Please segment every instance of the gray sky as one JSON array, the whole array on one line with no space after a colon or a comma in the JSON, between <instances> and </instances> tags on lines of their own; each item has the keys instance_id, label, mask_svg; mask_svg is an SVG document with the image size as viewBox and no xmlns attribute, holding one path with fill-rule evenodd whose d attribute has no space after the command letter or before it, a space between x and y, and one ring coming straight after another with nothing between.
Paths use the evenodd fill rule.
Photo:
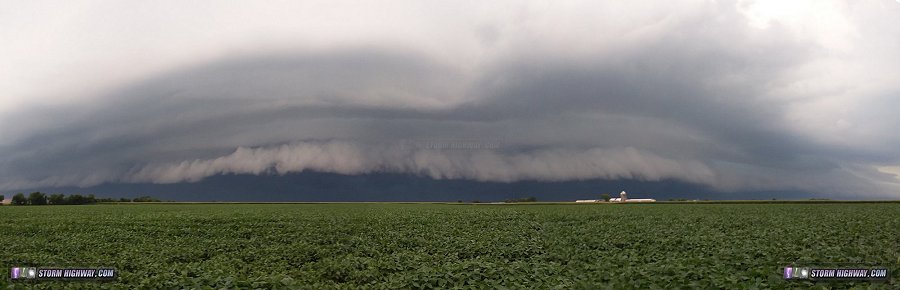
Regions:
<instances>
[{"instance_id":1,"label":"gray sky","mask_svg":"<svg viewBox=\"0 0 900 290\"><path fill-rule=\"evenodd\" d=\"M753 190L796 190L871 198L900 198L900 30L900 2L874 1L461 1L321 1L0 1L0 100L0 192L47 186L89 186L105 183L190 183L218 174L283 174L308 170L346 174L409 173L435 178L509 182L526 180L559 181L594 179L675 180L709 186L723 192Z\"/></svg>"}]
</instances>

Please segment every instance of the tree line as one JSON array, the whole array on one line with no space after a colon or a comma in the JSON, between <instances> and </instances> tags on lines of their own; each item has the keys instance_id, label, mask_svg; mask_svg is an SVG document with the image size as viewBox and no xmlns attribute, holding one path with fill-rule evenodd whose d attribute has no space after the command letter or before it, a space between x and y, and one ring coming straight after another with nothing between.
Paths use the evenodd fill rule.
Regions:
<instances>
[{"instance_id":1,"label":"tree line","mask_svg":"<svg viewBox=\"0 0 900 290\"><path fill-rule=\"evenodd\" d=\"M503 202L507 203L514 203L533 202L537 202L537 199L534 197L527 197L523 198L520 198L508 199Z\"/></svg>"},{"instance_id":2,"label":"tree line","mask_svg":"<svg viewBox=\"0 0 900 290\"><path fill-rule=\"evenodd\" d=\"M66 195L62 194L50 194L50 195L40 192L32 192L27 196L22 193L18 193L12 197L11 202L12 205L77 205L116 202L160 202L161 200L148 196L144 196L132 199L124 198L115 199L113 198L97 198L92 194L85 195L77 194ZM4 200L6 196L0 195L0 200Z\"/></svg>"}]
</instances>

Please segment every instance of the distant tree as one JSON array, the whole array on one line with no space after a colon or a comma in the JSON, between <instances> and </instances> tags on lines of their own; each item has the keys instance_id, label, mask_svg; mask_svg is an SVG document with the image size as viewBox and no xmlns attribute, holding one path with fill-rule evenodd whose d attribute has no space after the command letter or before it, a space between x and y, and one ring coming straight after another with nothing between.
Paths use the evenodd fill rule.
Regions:
<instances>
[{"instance_id":1,"label":"distant tree","mask_svg":"<svg viewBox=\"0 0 900 290\"><path fill-rule=\"evenodd\" d=\"M84 200L85 200L84 196L83 196L79 194L73 194L68 196L66 202L67 204L76 205L84 204Z\"/></svg>"},{"instance_id":2,"label":"distant tree","mask_svg":"<svg viewBox=\"0 0 900 290\"><path fill-rule=\"evenodd\" d=\"M609 201L611 199L611 195L607 193L603 193L602 195L601 193L601 199L605 201Z\"/></svg>"},{"instance_id":3,"label":"distant tree","mask_svg":"<svg viewBox=\"0 0 900 290\"><path fill-rule=\"evenodd\" d=\"M57 193L59 194L53 194L49 196L48 200L49 204L54 205L61 205L66 204L66 199L65 195L61 194Z\"/></svg>"},{"instance_id":4,"label":"distant tree","mask_svg":"<svg viewBox=\"0 0 900 290\"><path fill-rule=\"evenodd\" d=\"M108 203L115 202L116 200L112 198L98 198L96 201L96 202L101 203Z\"/></svg>"},{"instance_id":5,"label":"distant tree","mask_svg":"<svg viewBox=\"0 0 900 290\"><path fill-rule=\"evenodd\" d=\"M26 197L25 197L23 193L18 193L12 197L12 204L15 205L27 205L28 201Z\"/></svg>"},{"instance_id":6,"label":"distant tree","mask_svg":"<svg viewBox=\"0 0 900 290\"><path fill-rule=\"evenodd\" d=\"M93 204L97 203L96 196L95 198L94 194L90 194L85 197L84 204Z\"/></svg>"},{"instance_id":7,"label":"distant tree","mask_svg":"<svg viewBox=\"0 0 900 290\"><path fill-rule=\"evenodd\" d=\"M133 202L160 202L160 200L154 198L149 196L143 196L133 199Z\"/></svg>"},{"instance_id":8,"label":"distant tree","mask_svg":"<svg viewBox=\"0 0 900 290\"><path fill-rule=\"evenodd\" d=\"M481 201L479 200L473 200L472 203L481 203Z\"/></svg>"},{"instance_id":9,"label":"distant tree","mask_svg":"<svg viewBox=\"0 0 900 290\"><path fill-rule=\"evenodd\" d=\"M535 202L538 200L534 197L525 197L527 198L508 199L503 202L510 203L514 203L531 202Z\"/></svg>"},{"instance_id":10,"label":"distant tree","mask_svg":"<svg viewBox=\"0 0 900 290\"><path fill-rule=\"evenodd\" d=\"M121 198L120 197L119 202L131 202L131 200L127 198Z\"/></svg>"},{"instance_id":11,"label":"distant tree","mask_svg":"<svg viewBox=\"0 0 900 290\"><path fill-rule=\"evenodd\" d=\"M28 202L32 205L46 205L47 203L47 198L45 194L40 192L32 192L29 196L28 198Z\"/></svg>"},{"instance_id":12,"label":"distant tree","mask_svg":"<svg viewBox=\"0 0 900 290\"><path fill-rule=\"evenodd\" d=\"M5 200L5 196L4 195L0 195L0 200Z\"/></svg>"}]
</instances>

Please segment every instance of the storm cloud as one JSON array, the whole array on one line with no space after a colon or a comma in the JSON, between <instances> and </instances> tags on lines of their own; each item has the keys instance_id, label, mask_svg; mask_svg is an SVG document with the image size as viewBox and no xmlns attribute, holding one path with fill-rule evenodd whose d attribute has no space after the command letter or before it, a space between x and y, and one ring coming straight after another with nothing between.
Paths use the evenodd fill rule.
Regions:
<instances>
[{"instance_id":1,"label":"storm cloud","mask_svg":"<svg viewBox=\"0 0 900 290\"><path fill-rule=\"evenodd\" d=\"M900 106L900 4L893 1L845 2L703 1L673 4L636 1L632 3L536 3L456 4L442 7L396 2L395 10L336 3L326 8L296 3L238 9L227 3L195 21L188 17L202 8L173 3L155 4L133 22L112 7L89 4L78 19L60 23L76 27L64 41L19 30L27 17L0 14L0 39L21 40L15 46L0 48L3 103L0 109L0 192L37 187L90 186L107 183L191 183L222 174L282 175L310 171L345 174L404 173L439 179L458 179L493 182L605 180L676 181L702 185L721 191L800 190L826 195L900 198L900 119L895 112ZM46 58L30 49L48 44L69 44L72 51L50 47ZM106 29L101 36L87 37L98 24ZM107 56L92 50L96 46L110 50ZM118 23L126 27L110 30L105 25ZM179 9L165 18L158 13ZM139 44L115 44L132 39Z\"/></svg>"}]
</instances>

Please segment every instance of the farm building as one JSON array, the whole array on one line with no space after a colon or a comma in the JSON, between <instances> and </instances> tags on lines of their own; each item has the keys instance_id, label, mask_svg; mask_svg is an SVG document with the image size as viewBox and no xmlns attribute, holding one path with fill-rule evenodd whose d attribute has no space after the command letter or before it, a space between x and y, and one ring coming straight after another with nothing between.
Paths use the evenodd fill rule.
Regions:
<instances>
[{"instance_id":1,"label":"farm building","mask_svg":"<svg viewBox=\"0 0 900 290\"><path fill-rule=\"evenodd\" d=\"M611 202L625 202L629 203L642 202L656 202L656 200L654 199L630 199L627 197L627 193L624 191L622 191L619 198L612 198L608 201Z\"/></svg>"},{"instance_id":2,"label":"farm building","mask_svg":"<svg viewBox=\"0 0 900 290\"><path fill-rule=\"evenodd\" d=\"M622 191L619 198L610 198L609 202L621 203L624 202L630 203L647 202L656 202L656 199L629 199L626 192ZM604 200L587 199L585 200L576 200L575 203L589 203L604 202Z\"/></svg>"}]
</instances>

